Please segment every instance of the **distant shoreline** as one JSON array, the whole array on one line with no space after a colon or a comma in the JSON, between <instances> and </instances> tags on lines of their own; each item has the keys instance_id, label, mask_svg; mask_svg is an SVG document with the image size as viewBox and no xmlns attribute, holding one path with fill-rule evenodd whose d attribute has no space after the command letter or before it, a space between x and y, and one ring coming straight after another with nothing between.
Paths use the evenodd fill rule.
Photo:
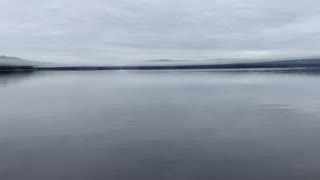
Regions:
<instances>
[{"instance_id":1,"label":"distant shoreline","mask_svg":"<svg viewBox=\"0 0 320 180\"><path fill-rule=\"evenodd\" d=\"M8 72L31 71L75 71L98 70L171 70L204 69L216 69L220 70L227 69L265 69L288 68L320 68L320 63L304 63L296 61L295 63L281 62L272 62L250 63L243 63L223 64L219 64L187 65L142 65L120 66L66 66L46 67L24 66L0 66L0 72Z\"/></svg>"},{"instance_id":2,"label":"distant shoreline","mask_svg":"<svg viewBox=\"0 0 320 180\"><path fill-rule=\"evenodd\" d=\"M0 72L21 72L32 71L36 70L36 68L32 66L0 66Z\"/></svg>"},{"instance_id":3,"label":"distant shoreline","mask_svg":"<svg viewBox=\"0 0 320 180\"><path fill-rule=\"evenodd\" d=\"M174 70L201 69L251 69L282 68L312 68L319 67L320 69L320 64L316 65L312 64L300 65L296 64L286 65L275 65L269 64L271 65L263 64L223 64L219 65L169 65L137 66L83 66L61 67L43 67L35 68L35 70L68 70Z\"/></svg>"}]
</instances>

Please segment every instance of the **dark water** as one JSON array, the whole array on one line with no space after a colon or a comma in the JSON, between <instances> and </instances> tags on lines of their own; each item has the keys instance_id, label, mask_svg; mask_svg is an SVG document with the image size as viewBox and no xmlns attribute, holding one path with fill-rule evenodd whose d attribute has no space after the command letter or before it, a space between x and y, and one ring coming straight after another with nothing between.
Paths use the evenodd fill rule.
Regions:
<instances>
[{"instance_id":1,"label":"dark water","mask_svg":"<svg viewBox=\"0 0 320 180\"><path fill-rule=\"evenodd\" d=\"M316 180L320 179L320 76L318 72L223 72L201 71L96 71L84 72L50 72L15 74L0 74L0 180L7 180L190 180L272 180L291 180L300 179Z\"/></svg>"}]
</instances>

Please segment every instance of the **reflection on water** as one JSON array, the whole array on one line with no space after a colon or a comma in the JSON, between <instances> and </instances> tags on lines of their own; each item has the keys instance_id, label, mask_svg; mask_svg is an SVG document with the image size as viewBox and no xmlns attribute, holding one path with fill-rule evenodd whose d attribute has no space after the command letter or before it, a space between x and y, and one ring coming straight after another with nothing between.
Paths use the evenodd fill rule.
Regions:
<instances>
[{"instance_id":1,"label":"reflection on water","mask_svg":"<svg viewBox=\"0 0 320 180\"><path fill-rule=\"evenodd\" d=\"M27 79L34 73L30 71L24 71L22 72L0 72L0 86L6 86L11 83L19 83L17 82L22 81Z\"/></svg>"},{"instance_id":2,"label":"reflection on water","mask_svg":"<svg viewBox=\"0 0 320 180\"><path fill-rule=\"evenodd\" d=\"M249 73L253 73L258 74L256 73L271 74L289 74L302 76L300 75L306 75L319 76L320 74L320 68L275 68L273 69L267 68L265 69L241 69L219 70L203 70L200 72L216 73L220 72L221 73L227 73L225 72L232 73L243 73L247 74ZM195 71L198 72L200 71Z\"/></svg>"},{"instance_id":3,"label":"reflection on water","mask_svg":"<svg viewBox=\"0 0 320 180\"><path fill-rule=\"evenodd\" d=\"M320 88L318 71L286 70L267 71L249 71L230 72L212 71L112 71L68 72L44 72L17 76L25 81L17 81L11 76L2 76L1 82L6 82L7 86L0 86L0 150L0 180L28 179L37 180L47 179L51 180L94 180L111 179L115 180L134 179L209 179L244 180L266 179L293 180L307 179L316 180L320 178L320 157L318 153L320 149L319 137L320 133Z\"/></svg>"}]
</instances>

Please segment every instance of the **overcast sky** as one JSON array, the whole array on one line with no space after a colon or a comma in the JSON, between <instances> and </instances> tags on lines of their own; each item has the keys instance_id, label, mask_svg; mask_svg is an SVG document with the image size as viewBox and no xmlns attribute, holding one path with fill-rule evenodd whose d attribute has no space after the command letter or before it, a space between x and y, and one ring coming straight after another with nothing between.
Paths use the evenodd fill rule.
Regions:
<instances>
[{"instance_id":1,"label":"overcast sky","mask_svg":"<svg viewBox=\"0 0 320 180\"><path fill-rule=\"evenodd\" d=\"M77 62L82 63L116 63L139 62L152 59L192 59L197 60L221 58L257 58L280 57L311 56L320 55L320 0L315 0L0 0L0 54L20 57L35 60L71 63Z\"/></svg>"}]
</instances>

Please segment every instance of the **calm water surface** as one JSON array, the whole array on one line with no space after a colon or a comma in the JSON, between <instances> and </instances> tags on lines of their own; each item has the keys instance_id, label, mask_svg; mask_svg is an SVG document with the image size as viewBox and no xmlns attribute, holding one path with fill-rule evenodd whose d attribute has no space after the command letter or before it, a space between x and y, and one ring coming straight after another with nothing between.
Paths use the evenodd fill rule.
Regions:
<instances>
[{"instance_id":1,"label":"calm water surface","mask_svg":"<svg viewBox=\"0 0 320 180\"><path fill-rule=\"evenodd\" d=\"M81 72L47 72L16 74L0 74L0 180L7 180L190 180L291 180L300 179L316 180L320 179L320 76L317 72L308 73L252 72L177 71L85 71Z\"/></svg>"}]
</instances>

